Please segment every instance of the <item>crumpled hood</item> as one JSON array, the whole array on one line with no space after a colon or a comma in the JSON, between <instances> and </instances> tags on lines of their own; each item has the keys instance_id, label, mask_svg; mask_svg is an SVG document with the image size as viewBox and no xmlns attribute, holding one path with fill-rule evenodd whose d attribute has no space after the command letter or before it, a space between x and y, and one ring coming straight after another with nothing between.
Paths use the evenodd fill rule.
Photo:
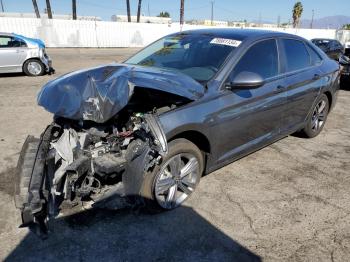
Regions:
<instances>
[{"instance_id":1,"label":"crumpled hood","mask_svg":"<svg viewBox=\"0 0 350 262\"><path fill-rule=\"evenodd\" d=\"M76 120L90 120L99 123L105 122L111 118L124 107L126 106L134 91L135 86L140 87L154 89L185 97L191 100L196 100L204 94L205 88L200 84L190 77L181 73L163 69L146 67L124 64L115 64L107 65L85 70L76 71L62 76L46 84L39 93L37 100L39 105L44 107L48 111L58 116Z\"/></svg>"}]
</instances>

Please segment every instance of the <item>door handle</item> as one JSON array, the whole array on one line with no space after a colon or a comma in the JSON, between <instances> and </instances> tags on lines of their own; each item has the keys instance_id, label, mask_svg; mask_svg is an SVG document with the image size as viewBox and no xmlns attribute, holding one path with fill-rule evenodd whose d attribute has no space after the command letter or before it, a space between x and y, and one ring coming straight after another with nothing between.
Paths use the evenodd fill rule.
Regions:
<instances>
[{"instance_id":1,"label":"door handle","mask_svg":"<svg viewBox=\"0 0 350 262\"><path fill-rule=\"evenodd\" d=\"M314 74L313 78L311 79L316 80L317 80L321 78L322 77L318 74Z\"/></svg>"}]
</instances>

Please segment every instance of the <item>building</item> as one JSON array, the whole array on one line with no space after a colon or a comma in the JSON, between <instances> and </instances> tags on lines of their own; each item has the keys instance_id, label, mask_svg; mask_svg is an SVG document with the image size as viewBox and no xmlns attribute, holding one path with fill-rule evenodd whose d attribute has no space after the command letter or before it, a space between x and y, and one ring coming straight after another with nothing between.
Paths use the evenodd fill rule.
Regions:
<instances>
[{"instance_id":1,"label":"building","mask_svg":"<svg viewBox=\"0 0 350 262\"><path fill-rule=\"evenodd\" d=\"M140 22L143 23L147 23L164 24L171 24L171 18L163 17L144 16L140 16ZM113 15L111 18L112 21L117 22L128 22L128 18L127 15ZM131 22L137 22L137 16L131 16Z\"/></svg>"},{"instance_id":2,"label":"building","mask_svg":"<svg viewBox=\"0 0 350 262\"><path fill-rule=\"evenodd\" d=\"M35 13L14 13L4 12L0 12L0 17L5 17L24 18L36 18L36 17ZM93 16L77 16L77 20L92 21L102 21L102 19L101 17ZM54 14L53 12L53 19L67 20L71 20L73 19L71 14L66 15L62 14ZM42 13L40 14L41 18L45 18L48 19L48 17L47 13Z\"/></svg>"},{"instance_id":3,"label":"building","mask_svg":"<svg viewBox=\"0 0 350 262\"><path fill-rule=\"evenodd\" d=\"M208 20L204 20L203 23L203 25L208 26L221 26L226 27L228 26L228 22L226 21L212 20L214 21Z\"/></svg>"}]
</instances>

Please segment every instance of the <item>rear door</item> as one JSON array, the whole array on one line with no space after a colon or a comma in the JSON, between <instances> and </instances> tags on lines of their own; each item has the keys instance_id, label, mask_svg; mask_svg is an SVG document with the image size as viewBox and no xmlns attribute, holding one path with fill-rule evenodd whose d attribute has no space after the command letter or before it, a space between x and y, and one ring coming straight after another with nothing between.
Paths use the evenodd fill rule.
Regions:
<instances>
[{"instance_id":1,"label":"rear door","mask_svg":"<svg viewBox=\"0 0 350 262\"><path fill-rule=\"evenodd\" d=\"M243 89L225 90L223 95L216 100L220 105L220 111L216 112L216 120L213 124L211 132L215 135L215 150L214 155L218 156L218 164L223 164L246 154L263 146L277 138L280 133L284 109L286 105L286 94L284 89L282 88L283 80L279 75L279 59L276 39L266 39L258 42L252 45L248 50L240 59L232 71L226 82L232 82L239 73L248 71L259 75L266 81L263 86L253 89Z\"/></svg>"},{"instance_id":2,"label":"rear door","mask_svg":"<svg viewBox=\"0 0 350 262\"><path fill-rule=\"evenodd\" d=\"M288 134L297 130L303 127L306 118L311 108L319 93L321 88L327 80L327 76L324 76L321 71L319 66L322 62L322 58L318 54L310 45L308 45L301 40L289 38L280 38L279 42L280 51L283 62L283 68L285 79L284 85L287 91L288 106L286 108L282 132Z\"/></svg>"}]
</instances>

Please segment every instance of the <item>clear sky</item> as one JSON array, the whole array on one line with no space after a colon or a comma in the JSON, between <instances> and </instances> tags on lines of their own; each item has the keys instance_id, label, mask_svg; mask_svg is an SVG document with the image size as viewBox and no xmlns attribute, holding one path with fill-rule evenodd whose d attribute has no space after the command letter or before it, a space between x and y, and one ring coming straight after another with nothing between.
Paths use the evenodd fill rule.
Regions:
<instances>
[{"instance_id":1,"label":"clear sky","mask_svg":"<svg viewBox=\"0 0 350 262\"><path fill-rule=\"evenodd\" d=\"M263 21L276 22L279 15L281 18L281 22L287 22L291 17L291 11L296 0L214 0L214 19L217 20L259 20L259 15ZM77 9L78 15L85 15L100 16L104 20L110 20L111 15L116 14L126 14L126 0L77 0ZM315 18L336 15L343 15L350 16L350 0L301 0L305 10L301 19L310 19L312 15L312 10L315 9ZM179 12L180 0L142 0L142 13L146 15L157 15L162 11L168 11L175 22L179 19ZM211 0L185 0L185 20L196 19L210 19L211 11ZM12 12L33 12L32 0L2 0L4 5L5 11ZM53 12L59 14L71 14L71 0L51 0L51 4ZM136 16L138 0L130 0L132 14ZM37 0L41 12L45 7L45 0Z\"/></svg>"}]
</instances>

